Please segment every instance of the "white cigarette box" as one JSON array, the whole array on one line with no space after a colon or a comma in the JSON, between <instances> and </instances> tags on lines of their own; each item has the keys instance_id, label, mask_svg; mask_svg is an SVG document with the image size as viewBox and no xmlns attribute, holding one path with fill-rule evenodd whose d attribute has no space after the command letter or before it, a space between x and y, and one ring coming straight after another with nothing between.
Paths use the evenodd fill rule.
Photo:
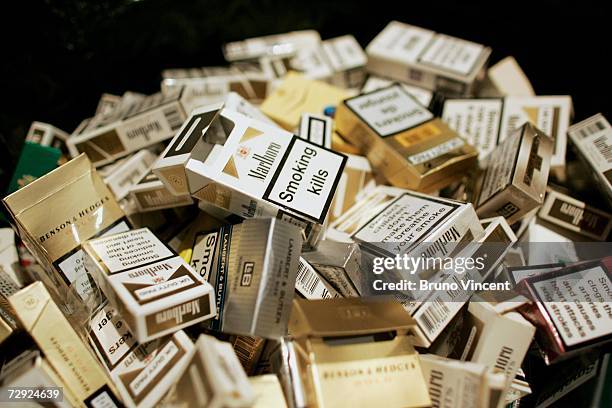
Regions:
<instances>
[{"instance_id":1,"label":"white cigarette box","mask_svg":"<svg viewBox=\"0 0 612 408\"><path fill-rule=\"evenodd\" d=\"M157 157L154 153L149 150L141 150L123 162L112 171L109 175L104 178L104 181L115 196L118 201L126 197L130 193L130 188L136 184L145 177L154 161Z\"/></svg>"},{"instance_id":2,"label":"white cigarette box","mask_svg":"<svg viewBox=\"0 0 612 408\"><path fill-rule=\"evenodd\" d=\"M359 88L365 79L365 69L367 57L360 45L352 35L345 35L340 37L333 38L311 47L302 47L292 56L265 57L260 59L260 64L263 70L272 78L277 81L287 74L291 70L300 72L310 79L325 81L335 86L343 88Z\"/></svg>"},{"instance_id":3,"label":"white cigarette box","mask_svg":"<svg viewBox=\"0 0 612 408\"><path fill-rule=\"evenodd\" d=\"M432 402L432 406L437 407L460 408L468 406L473 407L493 407L497 405L502 396L504 381L500 390L497 386L498 382L495 374L489 372L485 365L471 362L448 359L431 354L424 354L419 357Z\"/></svg>"},{"instance_id":4,"label":"white cigarette box","mask_svg":"<svg viewBox=\"0 0 612 408\"><path fill-rule=\"evenodd\" d=\"M299 257L302 245L300 228L277 219L248 219L237 225L227 225L216 231L196 235L191 262L193 268L201 278L213 285L216 298L217 316L209 322L210 328L221 332L274 339L286 335L292 300L294 296Z\"/></svg>"},{"instance_id":5,"label":"white cigarette box","mask_svg":"<svg viewBox=\"0 0 612 408\"><path fill-rule=\"evenodd\" d=\"M288 132L233 111L222 109L215 120L227 121L229 131L225 145L215 145L205 162L190 159L186 166L189 189L193 196L199 200L208 202L243 218L269 216L289 219L307 229L323 224L347 159L342 155L295 136Z\"/></svg>"},{"instance_id":6,"label":"white cigarette box","mask_svg":"<svg viewBox=\"0 0 612 408\"><path fill-rule=\"evenodd\" d=\"M189 194L185 169L186 164L189 159L205 161L215 144L224 144L230 124L222 120L214 121L221 108L226 108L271 124L273 123L256 108L238 94L230 92L220 102L200 107L194 110L165 150L161 155L153 167L153 171L166 186L171 193L178 196Z\"/></svg>"},{"instance_id":7,"label":"white cigarette box","mask_svg":"<svg viewBox=\"0 0 612 408\"><path fill-rule=\"evenodd\" d=\"M66 142L69 137L68 133L47 123L35 121L33 121L29 129L25 140L45 146L54 147L60 149L63 153L67 153Z\"/></svg>"},{"instance_id":8,"label":"white cigarette box","mask_svg":"<svg viewBox=\"0 0 612 408\"><path fill-rule=\"evenodd\" d=\"M91 347L113 380L124 403L131 408L140 407L144 408L156 405L176 381L189 362L189 356L193 348L193 344L187 335L181 330L167 336L142 344L138 343L126 323L115 309L108 304L104 304L92 316L88 324L88 339Z\"/></svg>"},{"instance_id":9,"label":"white cigarette box","mask_svg":"<svg viewBox=\"0 0 612 408\"><path fill-rule=\"evenodd\" d=\"M355 38L351 34L338 37L323 41L322 47L328 62L332 69L333 73L330 80L330 84L344 88L357 88L361 86L365 78L365 69L367 61L367 56Z\"/></svg>"},{"instance_id":10,"label":"white cigarette box","mask_svg":"<svg viewBox=\"0 0 612 408\"><path fill-rule=\"evenodd\" d=\"M568 132L570 139L577 149L581 158L593 175L601 191L612 208L612 128L606 118L600 113L582 121L572 126Z\"/></svg>"},{"instance_id":11,"label":"white cigarette box","mask_svg":"<svg viewBox=\"0 0 612 408\"><path fill-rule=\"evenodd\" d=\"M353 239L361 244L362 248L366 248L375 253L387 254L393 257L397 254L409 253L421 244L427 244L428 256L439 254L447 255L452 252L453 247L460 242L471 242L481 237L484 232L472 205L456 201L403 190L400 194L351 235ZM420 250L426 250L425 246L421 246Z\"/></svg>"},{"instance_id":12,"label":"white cigarette box","mask_svg":"<svg viewBox=\"0 0 612 408\"><path fill-rule=\"evenodd\" d=\"M259 102L265 98L271 85L269 75L260 69L251 69L252 65L242 64L241 66L219 67L183 70L177 69L164 71L161 86L162 94L169 94L183 87L185 96L189 100L192 107L197 107L223 101L229 93L234 92L253 102Z\"/></svg>"},{"instance_id":13,"label":"white cigarette box","mask_svg":"<svg viewBox=\"0 0 612 408\"><path fill-rule=\"evenodd\" d=\"M478 92L478 97L492 97L519 96L532 97L536 95L532 86L529 80L513 56L508 56L489 68L485 80L479 87Z\"/></svg>"},{"instance_id":14,"label":"white cigarette box","mask_svg":"<svg viewBox=\"0 0 612 408\"><path fill-rule=\"evenodd\" d=\"M255 395L247 376L230 343L220 341L211 336L205 335L200 335L190 356L190 363L176 383L176 394L180 406L197 408L198 407L218 408L231 407L251 407L255 400Z\"/></svg>"},{"instance_id":15,"label":"white cigarette box","mask_svg":"<svg viewBox=\"0 0 612 408\"><path fill-rule=\"evenodd\" d=\"M511 135L513 131L522 126L525 122L529 122L553 139L553 150L551 158L551 170L562 179L564 174L567 139L567 132L572 116L572 101L570 96L540 96L524 97L511 96L504 98L476 99L450 99L444 102L442 117L447 123L470 143L480 151L479 159L483 160L490 154L497 145Z\"/></svg>"},{"instance_id":16,"label":"white cigarette box","mask_svg":"<svg viewBox=\"0 0 612 408\"><path fill-rule=\"evenodd\" d=\"M437 33L433 31L402 23L392 20L370 43L366 49L368 60L367 68L369 72L432 90L448 94L461 95L468 95L472 93L474 85L477 79L484 77L484 71L491 49L480 44Z\"/></svg>"},{"instance_id":17,"label":"white cigarette box","mask_svg":"<svg viewBox=\"0 0 612 408\"><path fill-rule=\"evenodd\" d=\"M191 109L190 101L184 96L182 88L166 95L158 93L132 103L122 104L121 108L104 117L94 126L89 126L79 134L69 138L67 143L70 152L73 157L85 152L96 167L109 163L128 154L165 140L171 138L183 123Z\"/></svg>"},{"instance_id":18,"label":"white cigarette box","mask_svg":"<svg viewBox=\"0 0 612 408\"><path fill-rule=\"evenodd\" d=\"M120 313L140 344L158 338L215 316L216 309L212 286L198 275L182 258L178 256L165 245L147 228L143 228L87 241L84 247L86 268L109 300L110 304Z\"/></svg>"},{"instance_id":19,"label":"white cigarette box","mask_svg":"<svg viewBox=\"0 0 612 408\"><path fill-rule=\"evenodd\" d=\"M135 204L139 212L146 212L169 208L173 208L191 205L194 201L190 194L176 195L172 194L165 183L159 180L155 174L150 173L137 184L131 187L129 193Z\"/></svg>"},{"instance_id":20,"label":"white cigarette box","mask_svg":"<svg viewBox=\"0 0 612 408\"><path fill-rule=\"evenodd\" d=\"M511 312L504 314L500 314L488 303L480 301L474 301L469 304L467 316L463 331L459 335L455 350L450 357L452 358L470 361L486 365L494 373L502 373L506 378L505 390L508 390L529 348L535 333L535 327L516 312ZM503 406L504 399L500 398L497 407Z\"/></svg>"}]
</instances>

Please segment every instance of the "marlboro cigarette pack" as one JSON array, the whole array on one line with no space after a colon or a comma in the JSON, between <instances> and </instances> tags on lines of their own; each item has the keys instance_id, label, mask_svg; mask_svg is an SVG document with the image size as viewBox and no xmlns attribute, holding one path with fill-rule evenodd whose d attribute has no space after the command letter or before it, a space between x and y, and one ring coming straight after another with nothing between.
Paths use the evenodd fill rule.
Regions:
<instances>
[{"instance_id":1,"label":"marlboro cigarette pack","mask_svg":"<svg viewBox=\"0 0 612 408\"><path fill-rule=\"evenodd\" d=\"M78 135L69 138L68 145L70 152L74 157L81 153L86 153L95 166L100 166L111 162L141 149L171 138L181 126L192 108L191 103L184 97L182 88L167 95L155 94L115 110L93 126L91 124Z\"/></svg>"},{"instance_id":2,"label":"marlboro cigarette pack","mask_svg":"<svg viewBox=\"0 0 612 408\"><path fill-rule=\"evenodd\" d=\"M244 218L263 217L276 217L290 220L304 229L307 237L311 237L324 222L334 194L346 162L346 157L278 128L223 108L214 120L226 122L227 137L225 144L216 144L205 162L193 159L189 160L186 165L188 184L192 195L197 199Z\"/></svg>"},{"instance_id":3,"label":"marlboro cigarette pack","mask_svg":"<svg viewBox=\"0 0 612 408\"><path fill-rule=\"evenodd\" d=\"M231 130L228 123L222 119L214 120L222 107L241 113L246 116L271 123L259 110L237 94L232 92L225 97L224 101L195 109L165 150L160 156L153 167L153 171L173 195L184 195L190 192L185 171L185 167L188 161L192 159L205 162L215 144L221 144L225 143L227 135Z\"/></svg>"},{"instance_id":4,"label":"marlboro cigarette pack","mask_svg":"<svg viewBox=\"0 0 612 408\"><path fill-rule=\"evenodd\" d=\"M167 247L147 227L88 241L84 246L86 269L93 277L106 296L110 303L124 319L140 344L216 316L215 301L212 288L209 283L201 278L186 262Z\"/></svg>"},{"instance_id":5,"label":"marlboro cigarette pack","mask_svg":"<svg viewBox=\"0 0 612 408\"><path fill-rule=\"evenodd\" d=\"M88 325L88 337L89 343L115 383L124 403L130 407L147 407L157 404L168 390L176 381L187 365L194 344L181 329L171 335L141 344L137 342L126 323L114 308L108 304L104 304L92 315Z\"/></svg>"}]
</instances>

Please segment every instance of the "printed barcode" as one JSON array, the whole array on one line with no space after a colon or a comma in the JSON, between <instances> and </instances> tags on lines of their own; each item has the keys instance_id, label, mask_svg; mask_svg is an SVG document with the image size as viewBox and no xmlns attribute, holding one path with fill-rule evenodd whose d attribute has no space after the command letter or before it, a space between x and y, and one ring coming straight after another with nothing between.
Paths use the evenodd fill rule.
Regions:
<instances>
[{"instance_id":1,"label":"printed barcode","mask_svg":"<svg viewBox=\"0 0 612 408\"><path fill-rule=\"evenodd\" d=\"M444 302L439 298L434 299L430 305L426 308L424 313L420 316L421 320L428 332L428 334L432 334L445 320L449 316L450 310Z\"/></svg>"},{"instance_id":2,"label":"printed barcode","mask_svg":"<svg viewBox=\"0 0 612 408\"><path fill-rule=\"evenodd\" d=\"M320 282L320 278L311 269L307 268L303 262L300 262L298 270L297 279L301 285L304 290L308 291L308 293L312 295ZM324 293L328 291L325 288Z\"/></svg>"},{"instance_id":3,"label":"printed barcode","mask_svg":"<svg viewBox=\"0 0 612 408\"><path fill-rule=\"evenodd\" d=\"M581 135L583 139L593 134L605 129L605 124L600 120L597 121L579 130L580 135Z\"/></svg>"},{"instance_id":4,"label":"printed barcode","mask_svg":"<svg viewBox=\"0 0 612 408\"><path fill-rule=\"evenodd\" d=\"M262 341L262 339L253 337L245 336L238 336L235 340L233 346L237 356L242 365L247 369L252 363L252 359L254 355L257 348Z\"/></svg>"},{"instance_id":5,"label":"printed barcode","mask_svg":"<svg viewBox=\"0 0 612 408\"><path fill-rule=\"evenodd\" d=\"M2 265L0 265L0 294L7 298L19 290L19 287L14 283L12 279L4 270Z\"/></svg>"},{"instance_id":6,"label":"printed barcode","mask_svg":"<svg viewBox=\"0 0 612 408\"><path fill-rule=\"evenodd\" d=\"M171 108L166 108L163 112L166 119L172 130L175 130L181 127L183 123L183 120L177 108L175 107L169 107Z\"/></svg>"},{"instance_id":7,"label":"printed barcode","mask_svg":"<svg viewBox=\"0 0 612 408\"><path fill-rule=\"evenodd\" d=\"M608 136L604 135L599 137L593 141L594 146L598 149L599 152L609 164L612 162L612 145L608 144Z\"/></svg>"}]
</instances>

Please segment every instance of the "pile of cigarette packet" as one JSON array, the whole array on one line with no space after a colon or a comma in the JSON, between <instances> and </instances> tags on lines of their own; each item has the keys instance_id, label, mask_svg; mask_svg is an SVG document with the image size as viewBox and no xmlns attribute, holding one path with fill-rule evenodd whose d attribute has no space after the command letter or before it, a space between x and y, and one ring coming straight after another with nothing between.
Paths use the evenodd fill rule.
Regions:
<instances>
[{"instance_id":1,"label":"pile of cigarette packet","mask_svg":"<svg viewBox=\"0 0 612 408\"><path fill-rule=\"evenodd\" d=\"M612 127L601 113L574 121L571 95L537 96L517 61L510 56L489 67L490 47L393 20L363 49L352 35L323 40L311 29L223 44L227 66L163 70L160 93L148 95L127 91L122 95L102 94L96 110L70 134L47 123L33 121L3 204L8 228L0 229L0 404L70 407L498 407L601 406L612 403L612 253L608 238L612 225Z\"/></svg>"}]
</instances>

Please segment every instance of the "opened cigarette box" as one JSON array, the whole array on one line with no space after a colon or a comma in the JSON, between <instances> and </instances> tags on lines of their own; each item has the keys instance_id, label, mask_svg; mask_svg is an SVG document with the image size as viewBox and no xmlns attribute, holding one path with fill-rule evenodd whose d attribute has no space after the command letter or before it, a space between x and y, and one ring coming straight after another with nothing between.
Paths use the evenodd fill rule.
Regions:
<instances>
[{"instance_id":1,"label":"opened cigarette box","mask_svg":"<svg viewBox=\"0 0 612 408\"><path fill-rule=\"evenodd\" d=\"M214 120L226 122L227 137L225 144L216 144L204 162L193 159L189 160L186 167L189 187L193 196L200 201L207 202L228 212L244 218L262 217L276 217L289 220L304 229L309 243L324 222L347 159L342 155L295 136L283 130L232 111L222 109Z\"/></svg>"},{"instance_id":2,"label":"opened cigarette box","mask_svg":"<svg viewBox=\"0 0 612 408\"><path fill-rule=\"evenodd\" d=\"M104 115L109 113L113 111L120 104L122 100L122 96L107 93L103 93L99 99L98 104L96 108L95 115Z\"/></svg>"},{"instance_id":3,"label":"opened cigarette box","mask_svg":"<svg viewBox=\"0 0 612 408\"><path fill-rule=\"evenodd\" d=\"M392 21L370 42L366 49L368 60L367 68L369 72L432 90L455 95L468 95L473 93L475 81L484 77L486 64L492 49L482 45L403 23Z\"/></svg>"},{"instance_id":4,"label":"opened cigarette box","mask_svg":"<svg viewBox=\"0 0 612 408\"><path fill-rule=\"evenodd\" d=\"M220 102L198 108L193 111L165 150L160 156L153 167L153 171L166 186L173 195L184 195L189 194L189 188L185 171L185 166L190 159L198 160L204 162L207 158L215 144L221 144L225 143L227 135L231 130L228 123L222 119L214 120L222 107L244 114L249 117L271 123L259 110L237 94L231 92Z\"/></svg>"},{"instance_id":5,"label":"opened cigarette box","mask_svg":"<svg viewBox=\"0 0 612 408\"><path fill-rule=\"evenodd\" d=\"M457 274L455 270L441 270L429 280L444 283L456 283L462 289L449 291L441 290L422 291L416 301L402 301L403 306L409 311L417 323L417 339L414 344L424 347L430 347L448 328L474 292L472 288L465 289L462 285L470 279L479 282L490 280L494 272L494 268L499 264L512 243L517 240L503 217L496 217L502 220L491 220L486 227L483 235L472 243L464 241L458 247L454 256L458 259L481 261L464 274Z\"/></svg>"},{"instance_id":6,"label":"opened cigarette box","mask_svg":"<svg viewBox=\"0 0 612 408\"><path fill-rule=\"evenodd\" d=\"M483 364L449 359L432 354L425 354L419 356L433 406L439 406L461 408L466 406L481 407L496 407L503 394L505 383L505 376L493 373Z\"/></svg>"},{"instance_id":7,"label":"opened cigarette box","mask_svg":"<svg viewBox=\"0 0 612 408\"><path fill-rule=\"evenodd\" d=\"M34 121L31 125L26 136L26 141L38 144L44 146L56 148L60 150L63 154L68 155L67 145L66 144L69 137L68 133L47 123Z\"/></svg>"},{"instance_id":8,"label":"opened cigarette box","mask_svg":"<svg viewBox=\"0 0 612 408\"><path fill-rule=\"evenodd\" d=\"M363 154L367 156L375 171L380 172L393 186L429 192L442 188L459 179L463 173L476 165L478 152L442 121L424 107L398 84L394 85L344 100L338 107L335 117L338 132L351 143L360 148Z\"/></svg>"},{"instance_id":9,"label":"opened cigarette box","mask_svg":"<svg viewBox=\"0 0 612 408\"><path fill-rule=\"evenodd\" d=\"M267 73L257 68L253 69L250 65L233 66L183 70L176 69L170 70L165 70L162 74L164 78L161 84L162 94L169 94L183 87L185 96L190 101L190 105L195 107L222 102L229 93L233 92L254 103L260 103L270 91L270 79Z\"/></svg>"},{"instance_id":10,"label":"opened cigarette box","mask_svg":"<svg viewBox=\"0 0 612 408\"><path fill-rule=\"evenodd\" d=\"M259 60L262 70L277 81L283 77L291 70L299 72L311 79L324 81L341 88L357 88L361 86L365 78L365 69L367 57L364 51L352 35L345 35L323 41L319 46L301 48L292 56L263 57Z\"/></svg>"},{"instance_id":11,"label":"opened cigarette box","mask_svg":"<svg viewBox=\"0 0 612 408\"><path fill-rule=\"evenodd\" d=\"M483 301L471 301L467 310L466 319L459 332L455 334L455 346L449 357L483 364L488 367L491 372L503 374L506 378L503 395L508 390L520 367L535 334L535 327L518 313L514 312L499 314L494 307ZM504 398L500 398L496 406L501 408L504 404Z\"/></svg>"},{"instance_id":12,"label":"opened cigarette box","mask_svg":"<svg viewBox=\"0 0 612 408\"><path fill-rule=\"evenodd\" d=\"M128 230L129 226L123 212L107 187L92 166L86 155L81 155L10 195L5 197L3 201L14 221L16 230L26 246L47 272L41 276L48 288L54 288L55 299L62 307L71 290L75 290L80 297L84 299L90 294L91 289L82 264L81 243L91 238L109 233Z\"/></svg>"},{"instance_id":13,"label":"opened cigarette box","mask_svg":"<svg viewBox=\"0 0 612 408\"><path fill-rule=\"evenodd\" d=\"M290 331L293 354L286 359L281 355L282 363L291 365L297 375L292 378L289 387L295 389L297 394L305 397L304 406L374 406L383 401L389 406L418 407L426 406L431 403L417 353L411 343L415 322L395 300L372 300L356 299L296 300L293 307Z\"/></svg>"},{"instance_id":14,"label":"opened cigarette box","mask_svg":"<svg viewBox=\"0 0 612 408\"><path fill-rule=\"evenodd\" d=\"M172 251L164 244L146 227L88 241L83 247L85 254L85 266L112 305L124 319L140 344L216 316L215 299L211 285L199 276L183 259Z\"/></svg>"}]
</instances>

